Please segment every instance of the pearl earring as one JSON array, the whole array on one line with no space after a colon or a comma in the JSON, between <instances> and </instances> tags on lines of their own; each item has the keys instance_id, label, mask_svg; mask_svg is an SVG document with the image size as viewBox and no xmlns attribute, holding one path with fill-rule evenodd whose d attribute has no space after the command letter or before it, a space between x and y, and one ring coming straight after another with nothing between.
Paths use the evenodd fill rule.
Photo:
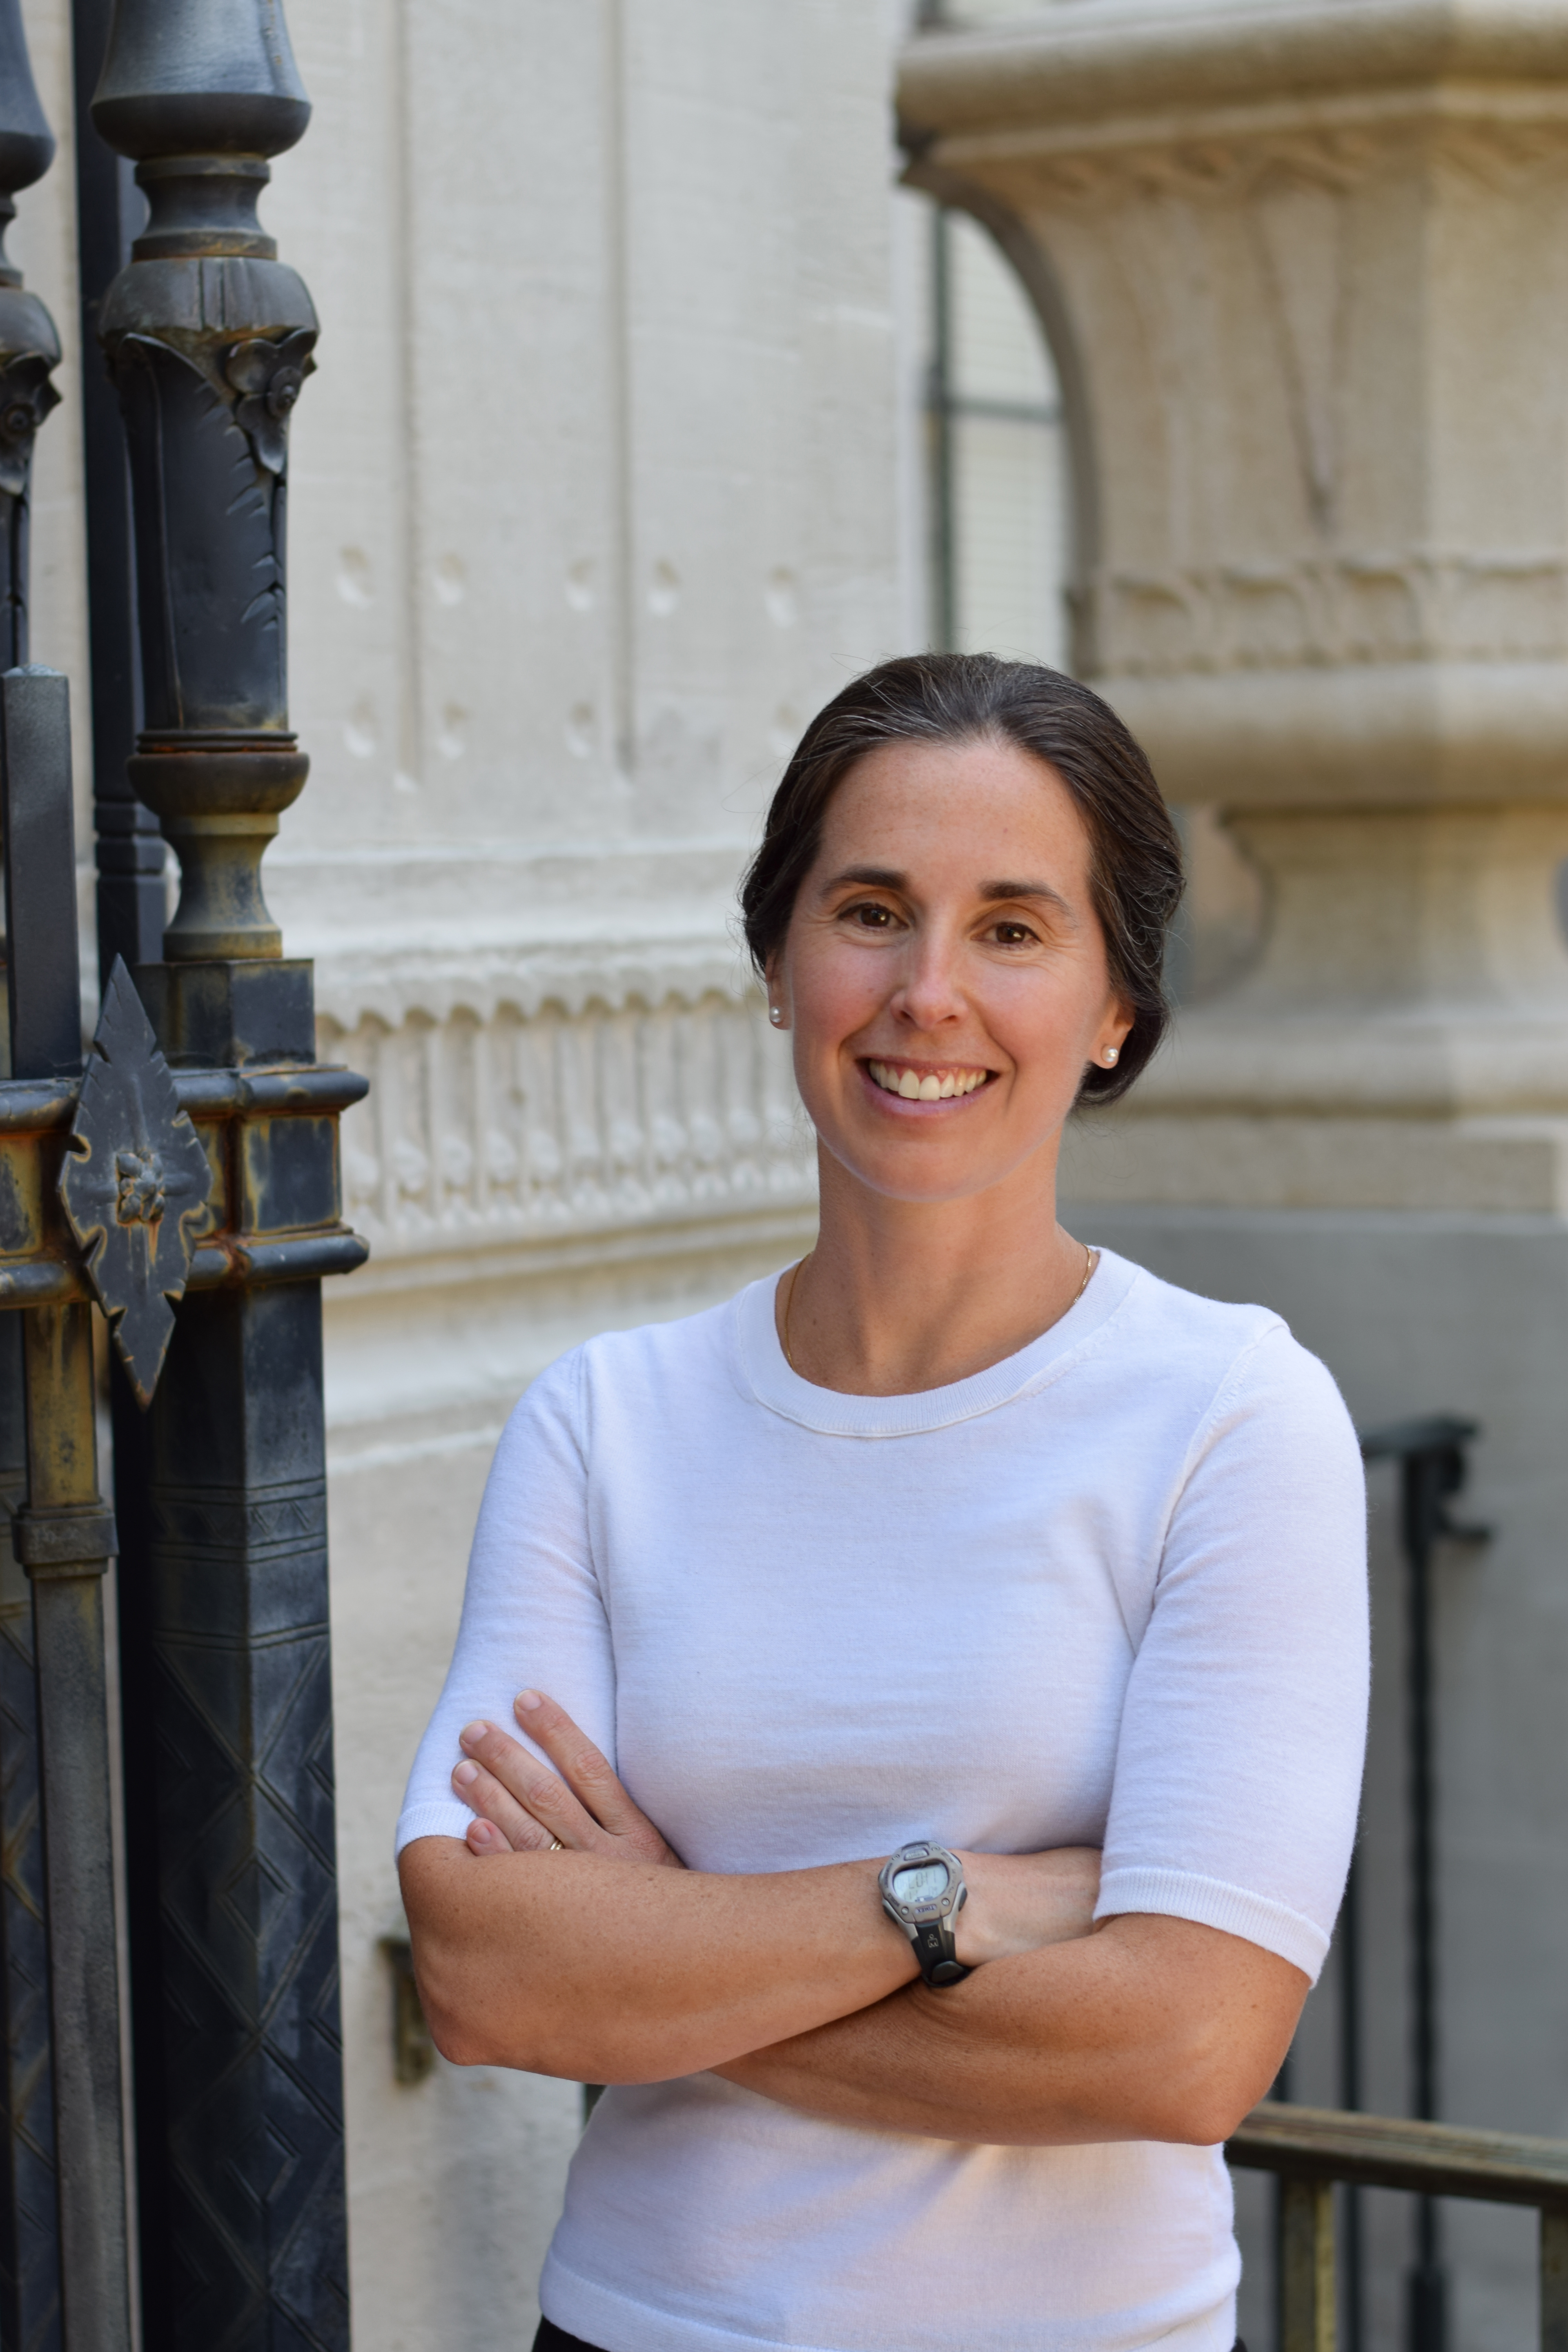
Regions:
<instances>
[{"instance_id":1,"label":"pearl earring","mask_svg":"<svg viewBox=\"0 0 1568 2352\"><path fill-rule=\"evenodd\" d=\"M1102 1056L1104 1064L1108 1066L1113 1066L1119 1059L1119 1049L1114 1046L1105 1048Z\"/></svg>"},{"instance_id":2,"label":"pearl earring","mask_svg":"<svg viewBox=\"0 0 1568 2352\"><path fill-rule=\"evenodd\" d=\"M775 1025L779 1025L782 1022L783 1016L779 1008L775 1005L770 1005L769 1010L769 1019Z\"/></svg>"}]
</instances>

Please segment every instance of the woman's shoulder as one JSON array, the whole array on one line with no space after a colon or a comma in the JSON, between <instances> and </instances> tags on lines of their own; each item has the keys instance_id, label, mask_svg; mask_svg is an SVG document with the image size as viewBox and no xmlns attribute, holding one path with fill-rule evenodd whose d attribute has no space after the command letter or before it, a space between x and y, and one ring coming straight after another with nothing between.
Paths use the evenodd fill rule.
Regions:
<instances>
[{"instance_id":1,"label":"woman's shoulder","mask_svg":"<svg viewBox=\"0 0 1568 2352\"><path fill-rule=\"evenodd\" d=\"M574 1419L593 1397L651 1391L668 1395L674 1383L689 1387L693 1381L725 1373L731 1349L731 1332L738 1299L731 1297L687 1315L594 1334L555 1359L534 1378L520 1402L517 1415L531 1413Z\"/></svg>"},{"instance_id":2,"label":"woman's shoulder","mask_svg":"<svg viewBox=\"0 0 1568 2352\"><path fill-rule=\"evenodd\" d=\"M1279 1310L1260 1302L1219 1299L1186 1289L1140 1266L1128 1286L1120 1317L1121 1344L1151 1361L1181 1368L1216 1395L1247 1388L1298 1390L1304 1395L1340 1401L1338 1389L1328 1369L1295 1335Z\"/></svg>"},{"instance_id":3,"label":"woman's shoulder","mask_svg":"<svg viewBox=\"0 0 1568 2352\"><path fill-rule=\"evenodd\" d=\"M1288 1328L1280 1313L1262 1303L1216 1298L1182 1286L1107 1249L1100 1252L1108 1268L1121 1277L1122 1315L1130 1338L1150 1339L1156 1336L1197 1349L1221 1351L1248 1346L1271 1330Z\"/></svg>"}]
</instances>

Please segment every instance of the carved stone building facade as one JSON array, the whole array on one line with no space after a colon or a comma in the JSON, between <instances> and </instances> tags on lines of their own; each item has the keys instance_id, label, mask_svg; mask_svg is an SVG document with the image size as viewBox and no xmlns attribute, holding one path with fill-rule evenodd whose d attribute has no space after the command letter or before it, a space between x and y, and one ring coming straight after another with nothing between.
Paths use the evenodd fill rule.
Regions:
<instances>
[{"instance_id":1,"label":"carved stone building facade","mask_svg":"<svg viewBox=\"0 0 1568 2352\"><path fill-rule=\"evenodd\" d=\"M1013 258L1053 337L1076 455L1076 658L1144 740L1172 798L1210 806L1260 873L1267 917L1250 965L1183 1013L1173 1045L1114 1115L1079 1122L1065 1164L1069 1222L1199 1292L1276 1305L1334 1370L1363 1427L1446 1411L1479 1423L1473 1512L1492 1540L1444 1552L1436 1581L1442 2112L1455 2121L1554 2136L1568 2130L1563 1833L1568 1783L1557 1726L1568 1666L1563 1396L1568 1392L1568 969L1559 898L1568 839L1568 16L1561 0L1407 6L1403 0L1167 0L1161 6L1039 8L1008 24L929 35L906 54L900 95L916 182L984 221ZM1363 2091L1370 2106L1408 2113L1399 1575L1385 1472L1375 1476L1377 1682L1363 1885L1372 2004ZM1527 2223L1453 2208L1456 2347L1528 2341L1532 2326ZM1403 2221L1378 2204L1369 2341L1396 2340ZM1334 2102L1332 1979L1302 2041L1296 2095ZM1253 2304L1243 2332L1268 2340L1268 2312Z\"/></svg>"},{"instance_id":2,"label":"carved stone building facade","mask_svg":"<svg viewBox=\"0 0 1568 2352\"><path fill-rule=\"evenodd\" d=\"M475 1510L498 1429L531 1375L592 1330L693 1310L796 1253L813 1228L815 1167L782 1047L760 1013L732 929L734 881L784 756L816 704L900 639L890 246L892 12L879 0L800 0L785 11L708 0L542 0L500 11L467 0L289 0L289 28L315 117L266 196L266 219L310 285L323 325L317 366L291 425L291 707L312 774L266 866L288 952L315 957L322 1050L374 1081L343 1132L348 1214L374 1244L370 1266L327 1294L331 1525L354 2338L385 2352L531 2336L533 2286L583 2109L578 2086L437 2065L418 2083L395 2079L389 1939L403 1928L390 1845L404 1777L450 1649ZM35 502L35 656L69 670L87 742L78 336L72 256L68 7L25 0L28 41L61 157L24 205L15 247L67 333L64 412L40 443Z\"/></svg>"}]
</instances>

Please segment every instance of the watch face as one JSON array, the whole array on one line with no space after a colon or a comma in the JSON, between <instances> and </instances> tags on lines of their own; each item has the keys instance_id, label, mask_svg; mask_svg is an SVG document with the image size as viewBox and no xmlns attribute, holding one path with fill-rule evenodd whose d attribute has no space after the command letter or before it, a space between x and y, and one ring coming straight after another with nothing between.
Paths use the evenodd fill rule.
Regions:
<instances>
[{"instance_id":1,"label":"watch face","mask_svg":"<svg viewBox=\"0 0 1568 2352\"><path fill-rule=\"evenodd\" d=\"M895 1873L891 1884L895 1899L905 1905L918 1905L936 1900L946 1891L949 1876L947 1865L942 1862L931 1862L910 1866Z\"/></svg>"}]
</instances>

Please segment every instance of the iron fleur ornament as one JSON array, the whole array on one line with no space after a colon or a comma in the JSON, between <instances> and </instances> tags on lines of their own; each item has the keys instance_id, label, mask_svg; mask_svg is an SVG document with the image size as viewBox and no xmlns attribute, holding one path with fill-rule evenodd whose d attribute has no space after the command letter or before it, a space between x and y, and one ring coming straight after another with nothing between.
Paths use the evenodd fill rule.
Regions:
<instances>
[{"instance_id":1,"label":"iron fleur ornament","mask_svg":"<svg viewBox=\"0 0 1568 2352\"><path fill-rule=\"evenodd\" d=\"M47 352L22 352L0 367L0 490L14 498L21 498L27 489L34 436L39 426L62 397L48 379L55 361Z\"/></svg>"},{"instance_id":2,"label":"iron fleur ornament","mask_svg":"<svg viewBox=\"0 0 1568 2352\"><path fill-rule=\"evenodd\" d=\"M122 961L117 958L106 989L100 1017L87 1062L58 1191L67 1218L84 1254L84 1266L138 1400L146 1408L157 1384L174 1321L173 1309L186 1287L194 1244L191 1229L206 1207L213 1171L191 1120L180 1106L172 1076Z\"/></svg>"},{"instance_id":3,"label":"iron fleur ornament","mask_svg":"<svg viewBox=\"0 0 1568 2352\"><path fill-rule=\"evenodd\" d=\"M258 461L270 475L280 476L286 471L287 444L285 428L306 376L315 370L310 353L318 337L314 329L301 329L276 341L258 337L237 344L228 353L224 365L227 383L243 395L236 409L236 422L247 434Z\"/></svg>"}]
</instances>

